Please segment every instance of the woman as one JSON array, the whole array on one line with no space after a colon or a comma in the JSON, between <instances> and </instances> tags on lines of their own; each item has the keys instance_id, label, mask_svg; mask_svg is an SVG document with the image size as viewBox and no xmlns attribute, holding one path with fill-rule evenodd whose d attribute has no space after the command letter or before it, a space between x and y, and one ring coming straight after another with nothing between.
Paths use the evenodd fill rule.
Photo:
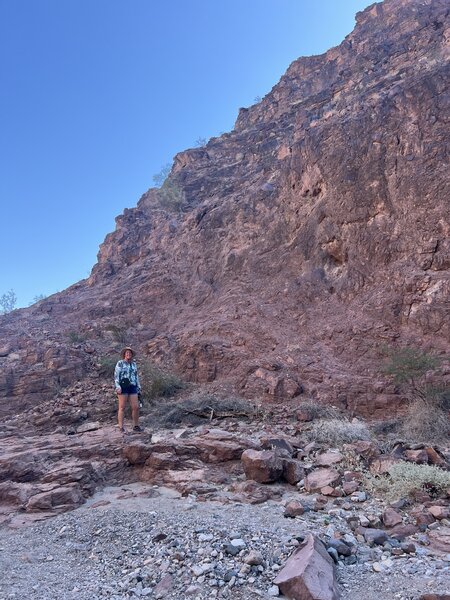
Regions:
<instances>
[{"instance_id":1,"label":"woman","mask_svg":"<svg viewBox=\"0 0 450 600\"><path fill-rule=\"evenodd\" d=\"M118 425L121 432L125 433L125 429L123 424L125 404L128 398L131 406L133 426L133 431L138 432L142 432L139 422L139 408L138 395L141 391L137 369L134 359L134 352L131 347L126 347L121 352L122 359L117 362L114 373L115 389L118 395Z\"/></svg>"}]
</instances>

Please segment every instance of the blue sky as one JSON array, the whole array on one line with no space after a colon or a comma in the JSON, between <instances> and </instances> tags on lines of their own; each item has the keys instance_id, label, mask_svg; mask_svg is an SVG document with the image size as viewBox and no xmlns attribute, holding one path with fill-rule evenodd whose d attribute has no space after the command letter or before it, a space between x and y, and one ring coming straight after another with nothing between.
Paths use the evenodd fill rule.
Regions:
<instances>
[{"instance_id":1,"label":"blue sky","mask_svg":"<svg viewBox=\"0 0 450 600\"><path fill-rule=\"evenodd\" d=\"M0 199L3 228L0 237L0 295L12 288L18 296L18 306L27 306L37 294L51 295L88 276L105 235L114 229L114 218L126 208L135 206L140 196L153 184L153 177L180 151L194 146L199 138L209 138L232 129L240 106L249 106L272 89L292 61L301 56L319 54L340 43L353 28L355 13L372 3L364 0L97 0L0 0Z\"/></svg>"}]
</instances>

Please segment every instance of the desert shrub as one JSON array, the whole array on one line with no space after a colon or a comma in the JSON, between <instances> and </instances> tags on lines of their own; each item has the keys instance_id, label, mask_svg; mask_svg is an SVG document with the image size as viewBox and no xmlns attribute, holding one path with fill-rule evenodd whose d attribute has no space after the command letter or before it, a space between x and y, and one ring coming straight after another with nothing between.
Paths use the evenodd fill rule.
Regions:
<instances>
[{"instance_id":1,"label":"desert shrub","mask_svg":"<svg viewBox=\"0 0 450 600\"><path fill-rule=\"evenodd\" d=\"M32 300L29 304L28 306L31 306L47 298L47 296L43 294L37 294L39 295L35 295Z\"/></svg>"},{"instance_id":2,"label":"desert shrub","mask_svg":"<svg viewBox=\"0 0 450 600\"><path fill-rule=\"evenodd\" d=\"M155 184L159 189L158 194L160 205L165 209L176 212L180 212L184 204L185 198L184 192L175 180L170 178L170 171L171 169L169 163L163 167L159 173L153 176L153 180Z\"/></svg>"},{"instance_id":3,"label":"desert shrub","mask_svg":"<svg viewBox=\"0 0 450 600\"><path fill-rule=\"evenodd\" d=\"M447 443L450 433L450 422L447 411L432 401L417 399L409 405L401 430L404 437L408 440L412 440L419 443L432 444Z\"/></svg>"},{"instance_id":4,"label":"desert shrub","mask_svg":"<svg viewBox=\"0 0 450 600\"><path fill-rule=\"evenodd\" d=\"M128 328L126 324L121 323L119 324L111 324L106 326L106 330L111 332L114 340L122 344L127 344L127 336Z\"/></svg>"},{"instance_id":5,"label":"desert shrub","mask_svg":"<svg viewBox=\"0 0 450 600\"><path fill-rule=\"evenodd\" d=\"M142 401L149 403L156 398L173 396L178 391L185 387L184 382L174 373L164 370L147 360L139 362L138 367L142 390Z\"/></svg>"},{"instance_id":6,"label":"desert shrub","mask_svg":"<svg viewBox=\"0 0 450 600\"><path fill-rule=\"evenodd\" d=\"M100 358L98 365L98 369L100 376L107 378L114 378L114 372L115 366L117 362L117 356L104 356Z\"/></svg>"},{"instance_id":7,"label":"desert shrub","mask_svg":"<svg viewBox=\"0 0 450 600\"><path fill-rule=\"evenodd\" d=\"M447 439L450 432L450 426L447 413L450 407L450 389L441 383L443 378L440 368L443 362L443 358L426 353L416 348L407 348L387 351L388 359L384 370L402 390L408 399L409 403L401 429L403 436L411 441L429 443L438 443Z\"/></svg>"},{"instance_id":8,"label":"desert shrub","mask_svg":"<svg viewBox=\"0 0 450 600\"><path fill-rule=\"evenodd\" d=\"M396 349L389 349L386 351L387 361L384 368L384 372L392 377L395 382L399 384L407 384L408 386L418 388L423 377L428 371L433 371L442 363L442 358L426 353L419 349L410 347Z\"/></svg>"},{"instance_id":9,"label":"desert shrub","mask_svg":"<svg viewBox=\"0 0 450 600\"><path fill-rule=\"evenodd\" d=\"M0 296L0 314L6 314L10 312L15 309L17 302L17 297L14 291L12 289L5 293Z\"/></svg>"},{"instance_id":10,"label":"desert shrub","mask_svg":"<svg viewBox=\"0 0 450 600\"><path fill-rule=\"evenodd\" d=\"M159 422L160 426L169 428L184 424L197 425L213 418L223 418L227 417L236 418L247 418L254 415L256 408L247 401L239 398L220 398L213 395L200 393L191 396L176 403L172 403L169 407L165 406L163 411L160 407L156 410L155 419Z\"/></svg>"},{"instance_id":11,"label":"desert shrub","mask_svg":"<svg viewBox=\"0 0 450 600\"><path fill-rule=\"evenodd\" d=\"M371 430L374 435L387 435L393 433L398 433L401 427L401 421L396 418L380 421L372 425Z\"/></svg>"},{"instance_id":12,"label":"desert shrub","mask_svg":"<svg viewBox=\"0 0 450 600\"><path fill-rule=\"evenodd\" d=\"M450 487L450 472L446 471L434 465L422 465L401 461L390 467L387 474L376 478L371 477L369 483L372 489L389 500L396 500L400 498L407 498L413 494L416 490L423 490L433 496L438 496L445 493Z\"/></svg>"},{"instance_id":13,"label":"desert shrub","mask_svg":"<svg viewBox=\"0 0 450 600\"><path fill-rule=\"evenodd\" d=\"M351 443L360 440L369 440L371 436L366 424L359 422L351 422L340 419L331 419L327 420L321 419L312 423L311 427L307 434L310 441L314 441L331 446L339 446L345 443Z\"/></svg>"},{"instance_id":14,"label":"desert shrub","mask_svg":"<svg viewBox=\"0 0 450 600\"><path fill-rule=\"evenodd\" d=\"M72 343L82 343L86 341L86 339L83 335L76 331L69 331L67 335L68 335L69 341Z\"/></svg>"},{"instance_id":15,"label":"desert shrub","mask_svg":"<svg viewBox=\"0 0 450 600\"><path fill-rule=\"evenodd\" d=\"M321 419L325 420L330 419L337 419L340 414L338 409L334 407L317 403L312 400L305 400L298 405L298 409L307 416L309 420Z\"/></svg>"}]
</instances>

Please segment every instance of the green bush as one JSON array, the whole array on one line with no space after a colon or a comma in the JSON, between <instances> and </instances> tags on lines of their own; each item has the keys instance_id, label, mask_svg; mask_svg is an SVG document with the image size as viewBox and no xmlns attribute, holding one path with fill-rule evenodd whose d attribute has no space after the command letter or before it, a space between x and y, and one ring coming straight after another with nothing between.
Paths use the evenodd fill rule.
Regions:
<instances>
[{"instance_id":1,"label":"green bush","mask_svg":"<svg viewBox=\"0 0 450 600\"><path fill-rule=\"evenodd\" d=\"M0 296L0 314L6 314L10 312L15 309L17 302L17 297L14 291L12 289L5 293Z\"/></svg>"},{"instance_id":2,"label":"green bush","mask_svg":"<svg viewBox=\"0 0 450 600\"><path fill-rule=\"evenodd\" d=\"M84 336L78 332L74 331L70 331L67 335L71 343L82 343L86 341L86 340L85 336Z\"/></svg>"},{"instance_id":3,"label":"green bush","mask_svg":"<svg viewBox=\"0 0 450 600\"><path fill-rule=\"evenodd\" d=\"M116 342L123 344L127 344L127 335L128 329L127 324L121 323L119 324L111 324L106 326L106 330L111 332L113 337Z\"/></svg>"},{"instance_id":4,"label":"green bush","mask_svg":"<svg viewBox=\"0 0 450 600\"><path fill-rule=\"evenodd\" d=\"M104 356L99 359L98 368L100 376L107 378L113 379L115 366L118 360L117 356Z\"/></svg>"},{"instance_id":5,"label":"green bush","mask_svg":"<svg viewBox=\"0 0 450 600\"><path fill-rule=\"evenodd\" d=\"M422 490L435 497L446 493L450 486L450 472L446 471L434 465L424 465L400 461L390 467L387 474L379 477L370 479L371 487L377 492L389 500L397 500L401 498L407 498L413 495L415 491Z\"/></svg>"},{"instance_id":6,"label":"green bush","mask_svg":"<svg viewBox=\"0 0 450 600\"><path fill-rule=\"evenodd\" d=\"M164 370L156 366L146 359L138 364L138 369L142 390L142 401L149 403L156 398L161 397L168 397L173 396L176 392L185 387L184 382L175 374Z\"/></svg>"},{"instance_id":7,"label":"green bush","mask_svg":"<svg viewBox=\"0 0 450 600\"><path fill-rule=\"evenodd\" d=\"M182 189L175 180L169 177L171 168L170 165L165 165L158 174L153 176L153 180L156 186L159 187L158 193L160 205L165 209L176 212L180 212L185 202L185 196Z\"/></svg>"},{"instance_id":8,"label":"green bush","mask_svg":"<svg viewBox=\"0 0 450 600\"><path fill-rule=\"evenodd\" d=\"M388 360L384 368L384 372L389 375L400 388L408 399L409 403L401 429L402 434L410 441L429 443L445 442L450 432L450 426L447 413L450 406L450 390L446 386L441 384L442 376L440 369L443 362L443 358L426 353L419 349L408 347L387 351Z\"/></svg>"}]
</instances>

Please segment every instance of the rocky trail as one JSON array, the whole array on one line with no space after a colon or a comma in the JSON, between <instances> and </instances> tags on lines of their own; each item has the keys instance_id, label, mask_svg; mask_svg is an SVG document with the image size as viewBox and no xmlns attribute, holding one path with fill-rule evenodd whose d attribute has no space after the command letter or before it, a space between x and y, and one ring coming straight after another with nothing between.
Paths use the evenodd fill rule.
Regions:
<instances>
[{"instance_id":1,"label":"rocky trail","mask_svg":"<svg viewBox=\"0 0 450 600\"><path fill-rule=\"evenodd\" d=\"M1 598L78 599L107 598L115 599L140 597L173 599L192 598L201 599L218 598L249 599L281 597L273 581L304 534L309 531L329 534L343 528L343 519L335 512L312 513L293 519L284 517L284 505L273 501L258 505L200 502L192 497L183 498L172 490L149 485L133 484L108 488L97 494L79 509L16 531L3 528L0 533ZM368 600L416 600L424 593L448 593L449 557L428 553L425 546L418 546L416 552L391 555L392 549L378 546L371 548L355 541L357 562L345 565L341 559L336 570L342 600L357 598Z\"/></svg>"},{"instance_id":2,"label":"rocky trail","mask_svg":"<svg viewBox=\"0 0 450 600\"><path fill-rule=\"evenodd\" d=\"M0 598L72 599L79 598L229 598L247 600L254 598L311 598L315 596L285 595L276 582L294 551L304 544L310 533L328 557L328 574L320 577L326 588L339 590L323 598L406 600L444 598L449 589L450 551L450 516L448 496L433 496L418 490L415 498L389 503L370 488L364 475L378 474L397 461L437 463L448 469L448 449L394 444L389 454L383 453L387 444L373 436L330 448L329 444L308 441L308 432L315 422L302 422L303 412L274 406L268 414L245 420L229 418L173 429L149 429L149 414L142 417L145 433L120 435L110 416L103 423L86 418L78 425L57 426L58 433L45 430L40 435L20 434L13 419L0 440L0 494L3 525L0 530ZM365 422L353 420L352 431L367 432ZM317 569L318 553L308 559L309 569ZM91 416L107 415L104 406Z\"/></svg>"}]
</instances>

